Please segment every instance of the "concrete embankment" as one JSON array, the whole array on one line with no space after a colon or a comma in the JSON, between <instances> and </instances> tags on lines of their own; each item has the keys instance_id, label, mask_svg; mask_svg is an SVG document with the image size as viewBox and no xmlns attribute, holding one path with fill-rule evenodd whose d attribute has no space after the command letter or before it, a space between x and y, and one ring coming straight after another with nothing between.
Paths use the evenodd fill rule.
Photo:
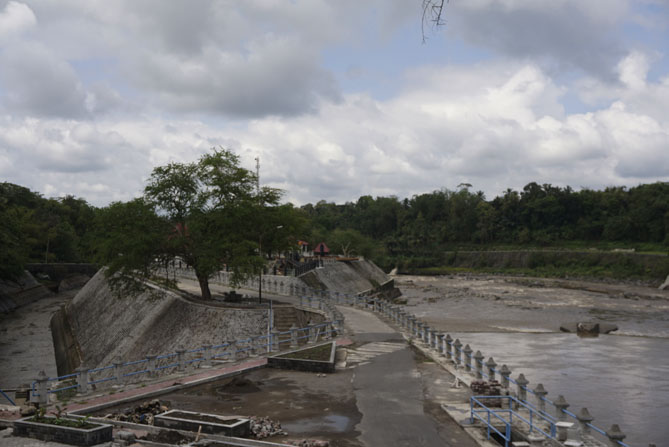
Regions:
<instances>
[{"instance_id":1,"label":"concrete embankment","mask_svg":"<svg viewBox=\"0 0 669 447\"><path fill-rule=\"evenodd\" d=\"M442 265L460 268L475 268L510 269L516 268L529 269L548 266L564 268L570 267L587 269L597 267L615 272L619 272L621 276L647 278L655 288L660 285L669 271L669 256L663 255L630 253L626 252L595 251L547 250L511 250L507 251L455 251L445 252L441 261ZM415 268L407 265L399 269L400 273L417 274L430 274L429 269Z\"/></svg>"},{"instance_id":2,"label":"concrete embankment","mask_svg":"<svg viewBox=\"0 0 669 447\"><path fill-rule=\"evenodd\" d=\"M117 298L111 291L102 269L87 283L64 309L64 314L55 318L53 327L58 329L59 334L54 335L57 352L69 358L58 358L58 365L68 369L78 363L87 368L106 366L116 361L133 361L152 355L173 352L181 346L191 348L254 336L266 332L268 315L267 309L235 309L211 306L187 300L169 291L154 293L145 292L135 297ZM58 369L60 374L71 372ZM71 340L67 335L67 330L71 331Z\"/></svg>"},{"instance_id":3,"label":"concrete embankment","mask_svg":"<svg viewBox=\"0 0 669 447\"><path fill-rule=\"evenodd\" d=\"M18 308L46 298L54 296L54 293L42 285L26 270L23 275L16 281L0 281L0 312L7 313L12 311Z\"/></svg>"},{"instance_id":4,"label":"concrete embankment","mask_svg":"<svg viewBox=\"0 0 669 447\"><path fill-rule=\"evenodd\" d=\"M389 277L378 267L370 261L366 260L354 260L350 261L340 261L327 263L323 268L315 269L300 276L300 279L310 287L316 289L323 289L350 294L356 294L372 290L378 288L382 285L388 283Z\"/></svg>"}]
</instances>

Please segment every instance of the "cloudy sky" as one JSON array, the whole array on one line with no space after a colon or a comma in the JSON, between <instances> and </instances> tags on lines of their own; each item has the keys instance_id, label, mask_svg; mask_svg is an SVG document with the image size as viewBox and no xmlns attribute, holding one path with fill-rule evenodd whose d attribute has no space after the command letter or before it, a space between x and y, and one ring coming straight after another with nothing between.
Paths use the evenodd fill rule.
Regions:
<instances>
[{"instance_id":1,"label":"cloudy sky","mask_svg":"<svg viewBox=\"0 0 669 447\"><path fill-rule=\"evenodd\" d=\"M529 181L594 188L669 180L669 0L451 0L445 11L446 26L428 31L425 44L421 34L421 0L246 0L242 1L174 0L0 0L0 180L24 185L49 197L74 194L98 206L140 195L151 168L171 162L193 161L214 145L234 150L247 168L254 169L256 155L261 159L261 183L286 189L286 199L301 204L323 199L340 203L366 194L407 196L468 183L491 199L507 188L521 189Z\"/></svg>"}]
</instances>

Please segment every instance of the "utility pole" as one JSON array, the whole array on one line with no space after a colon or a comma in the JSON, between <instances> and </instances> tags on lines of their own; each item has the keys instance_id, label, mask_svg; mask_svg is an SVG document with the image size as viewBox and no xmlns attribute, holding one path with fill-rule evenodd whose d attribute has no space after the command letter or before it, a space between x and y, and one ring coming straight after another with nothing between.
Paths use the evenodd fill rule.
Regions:
<instances>
[{"instance_id":1,"label":"utility pole","mask_svg":"<svg viewBox=\"0 0 669 447\"><path fill-rule=\"evenodd\" d=\"M260 157L256 155L255 159L256 163L256 187L257 195L261 194L260 193L260 174L259 176L260 168Z\"/></svg>"}]
</instances>

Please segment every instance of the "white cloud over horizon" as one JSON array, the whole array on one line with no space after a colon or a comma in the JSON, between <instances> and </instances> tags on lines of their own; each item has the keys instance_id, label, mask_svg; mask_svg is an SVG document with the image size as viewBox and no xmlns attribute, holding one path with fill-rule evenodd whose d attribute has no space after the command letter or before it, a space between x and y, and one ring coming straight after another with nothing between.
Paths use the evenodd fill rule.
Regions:
<instances>
[{"instance_id":1,"label":"white cloud over horizon","mask_svg":"<svg viewBox=\"0 0 669 447\"><path fill-rule=\"evenodd\" d=\"M535 2L514 0L449 3L447 27L423 46L412 32L420 28L420 2L376 2L365 8L354 2L261 2L171 2L162 8L155 2L68 2L0 2L0 180L21 184L49 196L72 194L99 205L138 196L152 168L171 161L193 161L213 146L222 146L238 152L245 166L253 169L253 157L261 156L261 182L286 189L286 199L298 204L321 200L345 202L367 194L405 197L468 182L491 198L509 188L519 189L531 181L564 186L598 188L669 180L669 72L662 73L666 47L628 44L647 38L643 30L632 36L622 35L625 21L646 14L625 0L587 3L565 0L538 9ZM372 51L379 45L399 46L390 61L399 75L380 96L376 89L391 79L371 79L351 90L340 75L353 65L341 53ZM415 52L430 51L430 63L417 63L407 51L415 44ZM443 54L454 39L462 43L458 54ZM338 48L338 59L327 59L330 48Z\"/></svg>"}]
</instances>

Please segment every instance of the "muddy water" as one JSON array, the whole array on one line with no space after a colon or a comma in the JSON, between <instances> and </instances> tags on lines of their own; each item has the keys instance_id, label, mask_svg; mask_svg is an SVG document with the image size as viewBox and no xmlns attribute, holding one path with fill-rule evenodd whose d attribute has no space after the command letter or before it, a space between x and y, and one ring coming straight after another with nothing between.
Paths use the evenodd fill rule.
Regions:
<instances>
[{"instance_id":1,"label":"muddy water","mask_svg":"<svg viewBox=\"0 0 669 447\"><path fill-rule=\"evenodd\" d=\"M487 358L492 355L498 364L507 364L515 379L521 371L530 382L531 389L541 382L549 393L548 398L554 400L560 394L564 395L573 413L577 413L582 407L587 407L595 419L594 424L607 431L613 423L617 423L628 436L626 441L629 445L645 447L651 442L664 446L669 439L667 420L669 412L669 340L665 339L608 335L595 338L580 338L573 334L473 333L454 333L456 337L476 350L480 350Z\"/></svg>"},{"instance_id":2,"label":"muddy water","mask_svg":"<svg viewBox=\"0 0 669 447\"><path fill-rule=\"evenodd\" d=\"M521 372L525 374L532 388L541 382L549 392L549 398L554 399L562 393L575 413L585 406L595 418L595 425L606 430L615 422L629 437L625 440L632 446L646 447L651 441L659 446L669 444L669 294L659 294L652 290L576 283L562 284L533 279L520 281L506 277L466 277L399 277L397 281L407 301L407 310L424 320L433 327L451 334L488 357L493 356L498 364L508 364L514 378ZM562 323L595 320L615 323L619 328L615 335L601 335L596 338L580 338L576 335L558 332Z\"/></svg>"}]
</instances>

